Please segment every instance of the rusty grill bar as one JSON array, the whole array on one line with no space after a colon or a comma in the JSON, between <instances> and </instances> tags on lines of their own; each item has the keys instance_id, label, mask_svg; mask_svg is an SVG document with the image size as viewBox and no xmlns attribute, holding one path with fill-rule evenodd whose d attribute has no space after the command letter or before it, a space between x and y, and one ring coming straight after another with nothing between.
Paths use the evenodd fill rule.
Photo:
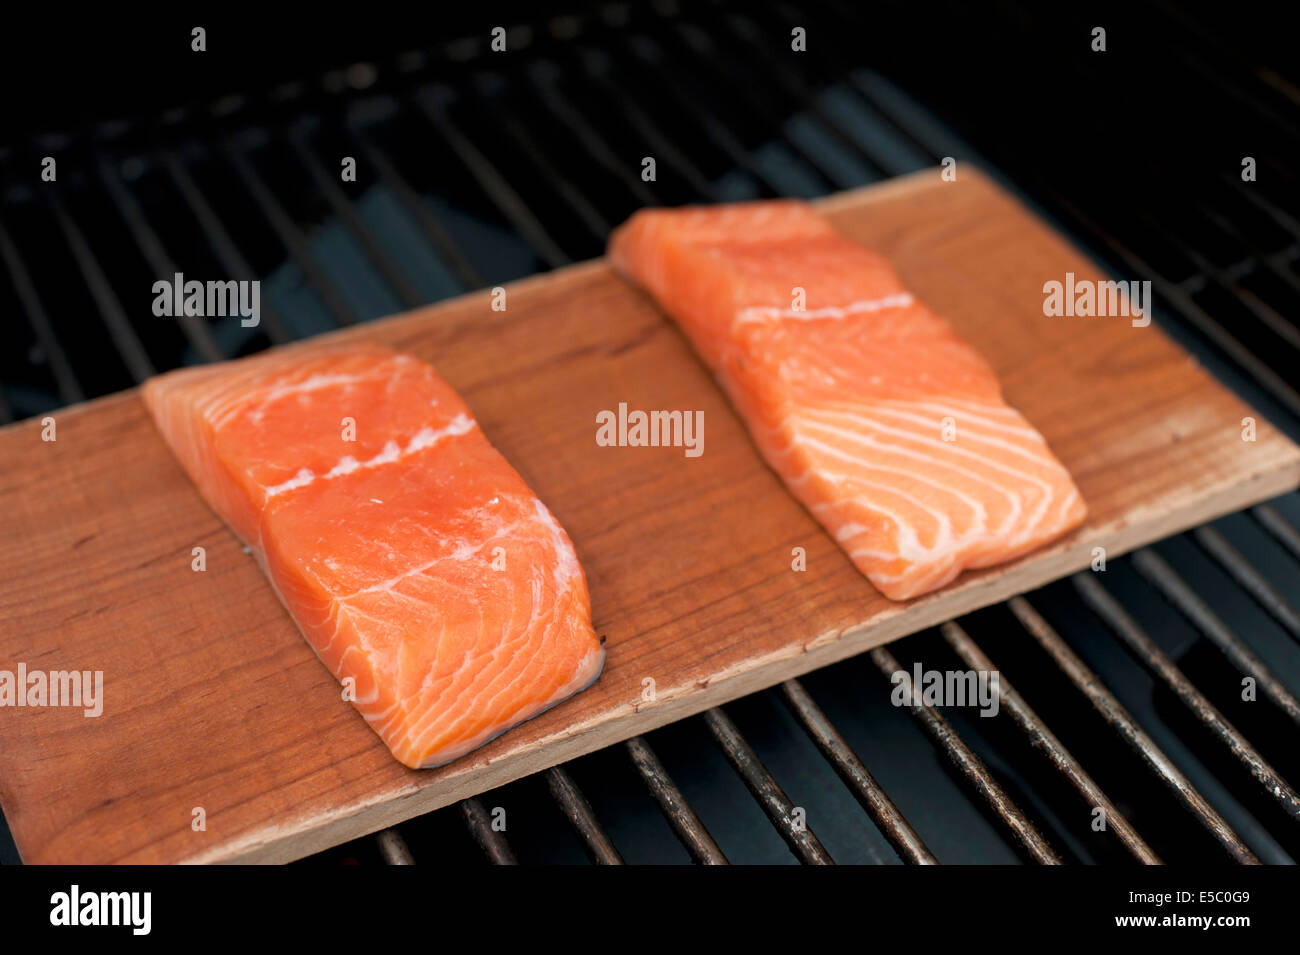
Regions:
<instances>
[{"instance_id":1,"label":"rusty grill bar","mask_svg":"<svg viewBox=\"0 0 1300 955\"><path fill-rule=\"evenodd\" d=\"M980 759L933 706L913 702L910 706L913 714L933 741L944 749L948 757L964 776L971 787L990 806L1033 861L1049 865L1061 864L1061 859L1024 813L1007 794ZM870 651L870 657L887 679L901 677L901 685L909 697L916 691L911 677L887 648L880 647Z\"/></svg>"},{"instance_id":2,"label":"rusty grill bar","mask_svg":"<svg viewBox=\"0 0 1300 955\"><path fill-rule=\"evenodd\" d=\"M1059 635L1024 598L1017 597L1008 602L1008 606L1024 628L1049 654L1078 690L1085 695L1110 726L1142 757L1148 769L1159 776L1166 785L1181 798L1184 804L1238 862L1254 864L1258 861L1250 850L1147 733L1143 731L1115 697L1073 652Z\"/></svg>"},{"instance_id":3,"label":"rusty grill bar","mask_svg":"<svg viewBox=\"0 0 1300 955\"><path fill-rule=\"evenodd\" d=\"M766 814L799 859L806 864L832 864L833 860L822 844L799 816L798 810L733 723L720 708L706 711L704 718L709 730Z\"/></svg>"},{"instance_id":4,"label":"rusty grill bar","mask_svg":"<svg viewBox=\"0 0 1300 955\"><path fill-rule=\"evenodd\" d=\"M835 770L905 862L924 865L937 864L937 860L914 830L856 756L850 747L798 680L788 680L780 687L787 702L823 754L833 765Z\"/></svg>"},{"instance_id":5,"label":"rusty grill bar","mask_svg":"<svg viewBox=\"0 0 1300 955\"><path fill-rule=\"evenodd\" d=\"M582 840L587 851L593 862L604 865L622 865L623 861L608 834L597 819L589 803L563 767L557 766L546 771L547 781L554 799Z\"/></svg>"},{"instance_id":6,"label":"rusty grill bar","mask_svg":"<svg viewBox=\"0 0 1300 955\"><path fill-rule=\"evenodd\" d=\"M504 835L498 830L494 828L488 812L476 797L462 801L460 808L470 833L491 862L496 865L516 865L517 861Z\"/></svg>"},{"instance_id":7,"label":"rusty grill bar","mask_svg":"<svg viewBox=\"0 0 1300 955\"><path fill-rule=\"evenodd\" d=\"M676 836L688 850L695 861L702 864L717 865L729 864L727 859L684 796L672 781L663 765L645 740L635 736L625 744L634 763L672 827Z\"/></svg>"},{"instance_id":8,"label":"rusty grill bar","mask_svg":"<svg viewBox=\"0 0 1300 955\"><path fill-rule=\"evenodd\" d=\"M1135 656L1178 696L1181 701L1224 743L1258 782L1283 805L1294 822L1300 823L1300 801L1295 793L1254 747L1223 716L1110 594L1090 576L1080 575L1074 578L1075 585L1090 608L1100 616Z\"/></svg>"},{"instance_id":9,"label":"rusty grill bar","mask_svg":"<svg viewBox=\"0 0 1300 955\"><path fill-rule=\"evenodd\" d=\"M601 3L582 15L551 20L520 80L484 74L474 45L403 55L373 88L342 71L324 77L325 101L301 83L276 91L273 107L244 99L221 101L206 116L183 112L157 125L142 144L121 133L95 143L84 156L88 177L101 185L138 255L160 276L182 270L138 191L139 170L158 169L208 244L212 259L233 279L257 277L253 256L241 250L238 215L213 202L198 171L235 180L333 327L376 317L363 311L323 263L302 210L277 197L264 162L270 147L313 187L312 205L339 223L393 303L406 308L429 300L332 173L320 143L328 136L351 144L445 267L445 295L492 282L414 171L374 133L401 124L418 124L451 152L463 187L476 189L492 215L544 267L555 268L600 251L611 224L639 205L753 196L810 195L861 184L972 151L881 78L860 69L828 20L821 70L836 77L839 90L903 145L891 152L825 102L815 81L796 74L774 55L788 23L810 20L779 3L743 10L713 3L688 22L669 3L633 13L625 4ZM1300 334L1242 282L1257 267L1300 294L1290 252L1272 253L1251 242L1246 270L1218 266L1178 230L1160 229L1160 241L1131 249L1040 178L1028 185L1069 226L1157 287L1176 320L1191 328L1286 409L1300 418L1300 394L1197 302L1206 283L1231 295L1288 347L1300 350ZM1025 598L1004 605L1024 635L1231 860L1249 865L1260 859L1093 670ZM1300 820L1300 797L1095 576L1084 573L1072 581L1084 604L1109 633L1195 716L1294 823ZM779 690L788 712L902 861L922 865L939 861L803 683L790 679ZM102 320L127 385L159 370L101 261L106 251L81 226L74 188L45 190L45 209ZM1155 549L1146 547L1127 562L1296 728L1300 706L1286 683ZM917 724L1027 860L1058 864L1064 856L1000 780L1005 772L987 764L937 708L910 706ZM831 854L733 718L716 708L697 717L793 855L806 864L832 863ZM1004 679L1000 698L1010 722L1076 796L1103 811L1116 841L1141 863L1159 864L1162 859L1023 696ZM0 261L48 371L51 398L65 404L99 392L83 384L50 316L47 295L26 260L0 205ZM729 860L646 737L624 743L631 767L692 860L723 865ZM1300 614L1287 595L1209 524L1187 536L1296 642L1300 642ZM558 765L543 774L550 795L593 862L621 865L620 851L569 771ZM492 864L515 864L513 848L481 797L458 804L465 830ZM637 162L601 134L610 109L673 176L652 188L637 175ZM218 360L254 347L193 319L179 322L190 362ZM1300 533L1273 503L1250 509L1254 522L1293 561L1300 561ZM972 669L994 670L992 658L955 620L940 628L943 643ZM553 119L604 178L591 190L559 139L536 135L537 115ZM264 304L262 345L301 337L286 308ZM372 836L378 856L389 865L417 861L399 827ZM1191 262L1198 279L1174 280L1151 265L1155 246ZM523 155L573 215L566 222L516 168ZM681 116L676 130L637 93L649 76ZM1300 222L1267 198L1244 196L1289 235L1294 250ZM867 655L878 672L910 688L911 678L891 651L881 647ZM476 118L490 114L506 133L505 151L476 136ZM570 76L591 84L590 98L565 92ZM756 125L773 137L762 149L750 145ZM17 416L0 387L0 421ZM738 172L743 183L710 172L721 164ZM708 86L708 96L696 96L683 76Z\"/></svg>"},{"instance_id":10,"label":"rusty grill bar","mask_svg":"<svg viewBox=\"0 0 1300 955\"><path fill-rule=\"evenodd\" d=\"M1144 842L1131 825L1083 768L1007 681L1002 676L999 686L1000 699L1015 723L1030 739L1033 745L1044 752L1058 771L1067 777L1074 788L1090 805L1103 809L1108 826L1113 828L1117 837L1136 858L1145 864L1162 864L1159 856ZM995 671L996 667L959 624L950 621L941 628L944 639L967 664L977 671Z\"/></svg>"}]
</instances>

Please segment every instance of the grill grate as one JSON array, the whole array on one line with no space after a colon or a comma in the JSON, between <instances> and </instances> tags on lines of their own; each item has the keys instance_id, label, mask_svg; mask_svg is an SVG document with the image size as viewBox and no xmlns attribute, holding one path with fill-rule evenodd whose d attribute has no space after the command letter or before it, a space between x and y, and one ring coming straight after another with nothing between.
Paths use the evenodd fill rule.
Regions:
<instances>
[{"instance_id":1,"label":"grill grate","mask_svg":"<svg viewBox=\"0 0 1300 955\"><path fill-rule=\"evenodd\" d=\"M1120 273L1153 281L1165 328L1293 437L1300 429L1300 396L1284 376L1300 344L1292 315L1300 297L1300 191L1223 176L1208 190L1135 181L1124 196L1105 196L1086 171L1024 160L990 108L941 91L881 43L860 52L845 39L872 27L836 2L808 14L779 2L747 6L602 3L508 32L509 57L488 55L486 34L272 89L0 151L0 301L26 318L0 362L0 422L136 384L159 369L226 358L601 253L610 227L642 205L828 193L936 164L944 155L979 161ZM1291 495L1114 562L1106 584L1087 574L757 695L309 860L563 861L833 861L1175 861L1226 856L1243 864L1299 857L1296 749L1299 613L1289 599L1300 571L1299 501ZM1257 74L1205 66L1209 41L1172 11L1142 11L1184 44L1164 67L1216 115L1251 108L1259 166L1291 187L1297 111ZM980 721L918 704L910 732L880 680L918 659L959 661L978 670L1006 664L1037 706L1002 682L1006 720ZM262 327L243 330L236 319L147 324L146 281L178 271L263 280ZM1268 706L1261 716L1223 690L1223 663L1256 681ZM52 148L61 155L58 187L34 190L18 171ZM819 52L793 67L785 46L791 24L806 26ZM330 168L340 155L357 155L362 188L350 195ZM661 181L644 183L638 173L642 155L658 157ZM986 30L955 5L939 14L977 33ZM1024 10L996 19L996 29L1032 29ZM902 90L949 106L941 121ZM977 128L986 160L959 136L962 126ZM1107 831L1091 832L1092 807L1104 809ZM495 823L509 803L510 838ZM1067 57L1063 68L1087 76L1085 64Z\"/></svg>"}]
</instances>

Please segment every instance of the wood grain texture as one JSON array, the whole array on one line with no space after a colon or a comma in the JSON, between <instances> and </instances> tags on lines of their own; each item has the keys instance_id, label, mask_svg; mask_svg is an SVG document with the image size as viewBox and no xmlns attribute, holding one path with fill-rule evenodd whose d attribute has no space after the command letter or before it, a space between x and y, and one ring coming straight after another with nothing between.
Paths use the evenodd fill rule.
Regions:
<instances>
[{"instance_id":1,"label":"wood grain texture","mask_svg":"<svg viewBox=\"0 0 1300 955\"><path fill-rule=\"evenodd\" d=\"M1104 277L1083 256L982 176L965 166L957 183L943 183L935 170L828 200L824 206L844 232L891 257L908 285L990 359L1011 402L1039 428L1074 476L1091 509L1088 524L1065 540L1008 566L965 575L944 591L901 606L881 598L765 466L722 395L670 322L599 261L510 285L506 312L491 312L486 291L339 334L391 344L432 362L469 403L490 438L568 529L589 577L597 631L607 636L608 666L596 686L450 766L420 773L400 767L350 706L295 629L258 569L182 474L133 391L60 411L57 443L41 442L38 421L0 430L0 668L99 669L105 673L104 715L90 720L77 709L0 709L0 802L26 862L286 861L389 825L821 666L1082 568L1097 544L1113 555L1297 486L1300 451L1262 419L1253 444L1240 438L1247 409L1154 327L1134 328L1125 319L1046 318L1041 285L1049 279ZM623 402L642 409L703 409L705 445L699 459L672 448L601 448L595 444L595 414ZM807 549L807 572L791 571L791 548ZM195 545L207 548L207 572L189 568ZM656 680L657 701L641 703L642 680ZM206 831L191 830L193 807L206 811Z\"/></svg>"}]
</instances>

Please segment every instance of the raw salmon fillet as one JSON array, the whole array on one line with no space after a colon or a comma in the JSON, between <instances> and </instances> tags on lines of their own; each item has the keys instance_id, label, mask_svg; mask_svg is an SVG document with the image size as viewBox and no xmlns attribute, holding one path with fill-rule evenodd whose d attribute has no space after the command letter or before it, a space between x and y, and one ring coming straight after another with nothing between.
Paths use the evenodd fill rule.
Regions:
<instances>
[{"instance_id":1,"label":"raw salmon fillet","mask_svg":"<svg viewBox=\"0 0 1300 955\"><path fill-rule=\"evenodd\" d=\"M764 458L876 587L890 599L905 601L951 582L963 569L990 566L1029 552L1080 524L1087 511L1076 486L1035 429L1003 400L999 383L983 357L956 336L949 324L910 294L886 259L841 235L811 206L791 200L638 212L611 237L608 255L616 268L646 289L679 324L745 420Z\"/></svg>"},{"instance_id":2,"label":"raw salmon fillet","mask_svg":"<svg viewBox=\"0 0 1300 955\"><path fill-rule=\"evenodd\" d=\"M305 639L337 679L354 681L354 704L400 762L413 769L451 761L591 684L601 671L605 652L592 627L586 579L566 532L485 436L462 399L428 365L410 356L375 347L297 349L166 374L144 384L143 398L171 449L209 504L251 548Z\"/></svg>"}]
</instances>

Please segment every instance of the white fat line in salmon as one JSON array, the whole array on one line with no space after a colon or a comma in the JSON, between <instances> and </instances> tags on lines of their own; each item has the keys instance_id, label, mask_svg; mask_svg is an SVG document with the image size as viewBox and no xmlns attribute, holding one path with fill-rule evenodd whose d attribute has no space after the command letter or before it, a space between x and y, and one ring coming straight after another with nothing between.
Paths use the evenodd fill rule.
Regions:
<instances>
[{"instance_id":1,"label":"white fat line in salmon","mask_svg":"<svg viewBox=\"0 0 1300 955\"><path fill-rule=\"evenodd\" d=\"M826 318L842 319L851 315L876 312L892 308L903 308L912 305L914 300L910 293L898 293L877 299L858 301L844 307L829 307L813 310L789 309L780 309L772 307L748 307L737 313L736 324L755 321L786 318L801 320L810 320Z\"/></svg>"},{"instance_id":2,"label":"white fat line in salmon","mask_svg":"<svg viewBox=\"0 0 1300 955\"><path fill-rule=\"evenodd\" d=\"M465 434L476 426L476 422L464 414L459 414L447 427L440 429L425 427L415 434L403 449L396 441L388 441L382 451L367 461L357 461L353 456L345 456L329 471L319 476L325 479L332 479L362 468L371 468L397 461L405 456L433 446L446 437ZM292 478L280 484L267 487L267 498L311 484L319 475L304 467Z\"/></svg>"},{"instance_id":3,"label":"white fat line in salmon","mask_svg":"<svg viewBox=\"0 0 1300 955\"><path fill-rule=\"evenodd\" d=\"M628 410L627 402L620 402L617 411L601 410L596 415L596 444L602 447L682 447L686 457L699 457L703 452L703 411Z\"/></svg>"},{"instance_id":4,"label":"white fat line in salmon","mask_svg":"<svg viewBox=\"0 0 1300 955\"><path fill-rule=\"evenodd\" d=\"M151 930L151 907L152 895L150 891L82 892L78 884L73 884L68 892L55 892L50 896L51 910L49 919L52 926L131 926L133 935L149 935Z\"/></svg>"},{"instance_id":5,"label":"white fat line in salmon","mask_svg":"<svg viewBox=\"0 0 1300 955\"><path fill-rule=\"evenodd\" d=\"M26 664L19 662L16 672L0 668L0 707L82 707L84 717L97 718L103 714L103 671L55 670L49 671L29 670Z\"/></svg>"},{"instance_id":6,"label":"white fat line in salmon","mask_svg":"<svg viewBox=\"0 0 1300 955\"><path fill-rule=\"evenodd\" d=\"M1150 324L1152 313L1151 281L1108 281L1076 280L1073 272L1067 272L1064 283L1054 280L1044 283L1042 290L1045 297L1043 308L1044 314L1050 317L1132 317L1132 327L1144 327Z\"/></svg>"},{"instance_id":7,"label":"white fat line in salmon","mask_svg":"<svg viewBox=\"0 0 1300 955\"><path fill-rule=\"evenodd\" d=\"M987 717L997 716L1000 704L1000 684L998 671L954 670L924 670L918 661L911 674L900 668L889 677L894 686L891 696L891 703L896 706L936 706L953 707L980 706L979 715Z\"/></svg>"},{"instance_id":8,"label":"white fat line in salmon","mask_svg":"<svg viewBox=\"0 0 1300 955\"><path fill-rule=\"evenodd\" d=\"M153 283L152 290L154 294L153 315L160 317L223 317L232 315L241 317L241 327L256 327L260 322L260 280L186 281L182 273L177 272L171 280L162 279Z\"/></svg>"}]
</instances>

